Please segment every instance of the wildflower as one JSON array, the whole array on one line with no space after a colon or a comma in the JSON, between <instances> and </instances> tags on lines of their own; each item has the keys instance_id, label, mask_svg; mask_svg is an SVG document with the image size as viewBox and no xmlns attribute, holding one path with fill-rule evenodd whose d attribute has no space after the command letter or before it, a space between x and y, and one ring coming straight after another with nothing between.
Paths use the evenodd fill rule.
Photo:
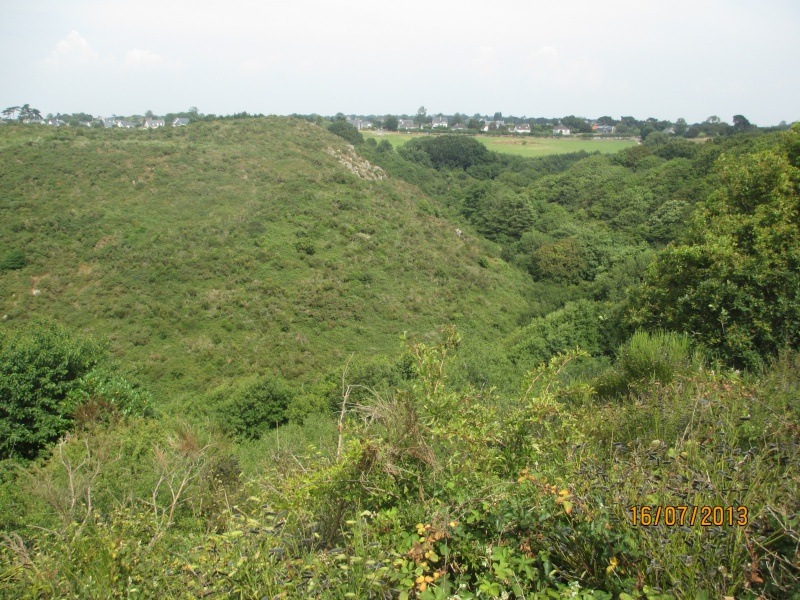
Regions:
<instances>
[{"instance_id":1,"label":"wildflower","mask_svg":"<svg viewBox=\"0 0 800 600\"><path fill-rule=\"evenodd\" d=\"M609 562L609 566L606 569L607 574L609 574L613 572L616 568L618 564L618 559L617 561L616 557L612 557Z\"/></svg>"}]
</instances>

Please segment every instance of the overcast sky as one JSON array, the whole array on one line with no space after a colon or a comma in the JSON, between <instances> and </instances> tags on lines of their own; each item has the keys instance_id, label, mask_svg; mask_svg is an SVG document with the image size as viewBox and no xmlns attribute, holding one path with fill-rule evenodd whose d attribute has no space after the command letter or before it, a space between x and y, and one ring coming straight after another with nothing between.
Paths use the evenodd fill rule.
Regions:
<instances>
[{"instance_id":1,"label":"overcast sky","mask_svg":"<svg viewBox=\"0 0 800 600\"><path fill-rule=\"evenodd\" d=\"M377 0L294 0L283 2L184 0L23 0L0 9L0 108L27 103L45 113L85 112L104 116L183 111L194 105L203 113L230 113L412 114L423 104L430 114L459 112L539 117L625 115L697 122L715 114L729 123L736 113L761 126L800 120L800 3L796 0L498 0L483 4L433 0L384 3Z\"/></svg>"}]
</instances>

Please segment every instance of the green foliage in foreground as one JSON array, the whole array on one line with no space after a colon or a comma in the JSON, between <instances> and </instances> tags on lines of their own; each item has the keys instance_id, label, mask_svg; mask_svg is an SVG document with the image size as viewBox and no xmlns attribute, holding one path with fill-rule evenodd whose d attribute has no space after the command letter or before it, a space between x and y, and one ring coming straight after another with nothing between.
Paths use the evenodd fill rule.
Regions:
<instances>
[{"instance_id":1,"label":"green foliage in foreground","mask_svg":"<svg viewBox=\"0 0 800 600\"><path fill-rule=\"evenodd\" d=\"M800 569L796 566L800 501L800 446L798 442L800 359L788 353L757 381L694 366L662 384L610 405L595 401L586 386L565 386L561 379L565 366L581 358L581 352L562 355L527 373L519 394L503 397L473 390L458 394L448 385L447 369L459 351L459 337L449 330L440 343L412 341L407 351L415 360L416 379L408 390L350 406L324 445L281 445L268 436L248 451L261 453L262 464L252 476L239 475L234 453L223 439L177 423L125 421L108 428L96 427L59 444L50 460L5 483L0 503L0 583L13 597L128 596L171 598L217 594L242 598L380 598L389 595L404 598L645 598L652 600L730 596L744 599L797 597L800 592ZM746 525L719 523L646 526L632 523L631 506L712 506L748 508Z\"/></svg>"},{"instance_id":2,"label":"green foliage in foreground","mask_svg":"<svg viewBox=\"0 0 800 600\"><path fill-rule=\"evenodd\" d=\"M739 156L722 156L717 164L722 184L695 214L688 243L669 246L657 256L644 285L633 300L633 322L649 327L661 327L691 333L697 341L717 351L726 360L738 366L756 367L765 356L775 355L783 346L800 347L800 254L800 126L795 125L782 139L780 145Z\"/></svg>"}]
</instances>

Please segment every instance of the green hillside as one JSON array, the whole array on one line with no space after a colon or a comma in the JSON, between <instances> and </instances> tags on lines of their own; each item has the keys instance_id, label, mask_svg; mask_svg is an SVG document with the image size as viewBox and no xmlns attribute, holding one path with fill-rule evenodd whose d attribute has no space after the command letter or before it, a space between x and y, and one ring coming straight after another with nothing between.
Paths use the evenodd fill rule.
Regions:
<instances>
[{"instance_id":1,"label":"green hillside","mask_svg":"<svg viewBox=\"0 0 800 600\"><path fill-rule=\"evenodd\" d=\"M524 308L525 277L498 258L498 248L470 233L465 225L434 216L443 210L417 189L364 162L339 138L306 121L278 117L197 124L180 130L145 131L7 128L0 130L0 256L22 252L26 264L22 269L0 271L0 311L7 329L38 315L51 317L76 331L111 340L111 353L157 390L175 395L201 392L227 378L255 372L279 372L288 379L311 381L329 368L341 369L350 355L398 354L402 332L424 335L451 321L477 341L509 331ZM456 226L466 230L462 238L455 233Z\"/></svg>"},{"instance_id":2,"label":"green hillside","mask_svg":"<svg viewBox=\"0 0 800 600\"><path fill-rule=\"evenodd\" d=\"M657 134L615 155L579 153L530 158L492 152L466 136L427 136L400 147L368 139L339 118L325 128L300 120L244 116L160 131L57 130L14 125L0 131L0 372L0 598L358 598L424 600L503 598L607 600L800 599L800 218L800 123L786 132L733 134L701 145Z\"/></svg>"}]
</instances>

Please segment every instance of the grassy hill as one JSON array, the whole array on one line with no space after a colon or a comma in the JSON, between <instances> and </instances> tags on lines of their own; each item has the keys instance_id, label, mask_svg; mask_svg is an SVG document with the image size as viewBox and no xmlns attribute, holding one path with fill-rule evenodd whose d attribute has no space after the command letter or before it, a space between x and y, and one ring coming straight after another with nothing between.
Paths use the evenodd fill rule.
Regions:
<instances>
[{"instance_id":1,"label":"grassy hill","mask_svg":"<svg viewBox=\"0 0 800 600\"><path fill-rule=\"evenodd\" d=\"M397 354L403 331L424 335L452 321L477 341L510 331L525 306L526 277L499 260L497 247L469 233L469 228L436 216L444 210L415 188L362 161L343 140L306 121L273 117L198 124L177 130L145 131L55 129L10 127L0 129L0 258L22 251L26 265L21 269L0 271L0 311L5 329L38 315L49 316L73 329L111 340L111 353L162 393L193 395L227 378L255 372L278 372L291 379L310 382L325 369L343 366L349 355ZM463 237L456 236L455 227L466 230Z\"/></svg>"}]
</instances>

